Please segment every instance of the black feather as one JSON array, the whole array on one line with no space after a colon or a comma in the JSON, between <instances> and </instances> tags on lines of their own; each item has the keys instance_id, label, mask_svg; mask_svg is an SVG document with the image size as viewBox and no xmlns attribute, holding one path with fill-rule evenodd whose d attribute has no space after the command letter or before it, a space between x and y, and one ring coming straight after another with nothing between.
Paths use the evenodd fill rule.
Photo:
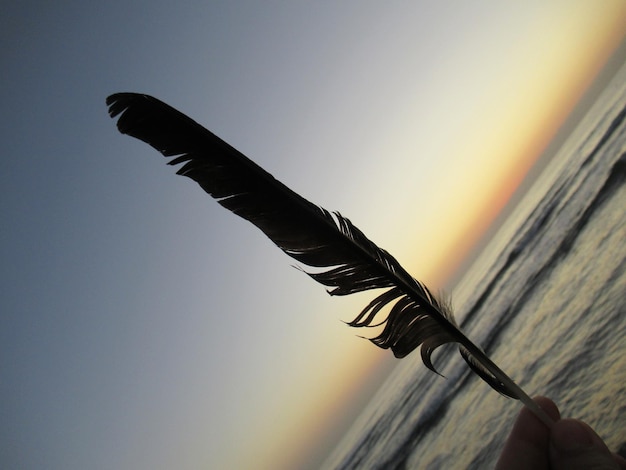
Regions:
<instances>
[{"instance_id":1,"label":"black feather","mask_svg":"<svg viewBox=\"0 0 626 470\"><path fill-rule=\"evenodd\" d=\"M456 342L460 344L461 354L475 372L499 393L525 401L531 399L458 329L450 310L423 285L404 270L395 258L372 242L346 218L310 203L278 181L271 175L221 139L172 107L150 96L132 93L118 93L106 98L111 117L119 116L117 126L120 132L137 138L147 143L167 157L174 157L168 164L182 164L177 173L194 180L223 206L257 226L284 252L304 265L327 270L306 273L316 281L328 287L330 295L345 295L383 287L388 289L371 302L349 325L356 327L368 327L384 323L383 331L370 341L382 348L390 348L396 357L404 357L421 345L422 362L436 373L431 361L432 352L444 343ZM393 304L383 321L376 320L383 307Z\"/></svg>"}]
</instances>

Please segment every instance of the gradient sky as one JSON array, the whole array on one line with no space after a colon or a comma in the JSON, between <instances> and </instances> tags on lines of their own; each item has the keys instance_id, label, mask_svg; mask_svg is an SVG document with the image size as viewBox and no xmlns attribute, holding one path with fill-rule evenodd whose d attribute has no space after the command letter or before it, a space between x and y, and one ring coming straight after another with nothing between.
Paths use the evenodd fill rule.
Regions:
<instances>
[{"instance_id":1,"label":"gradient sky","mask_svg":"<svg viewBox=\"0 0 626 470\"><path fill-rule=\"evenodd\" d=\"M262 2L77 1L49 3L24 0L5 5L1 14L2 118L3 165L1 171L0 466L4 468L97 469L316 468L393 360L344 325L371 296L333 300L251 225L221 208L192 182L177 175L153 149L118 132L106 113L105 96L116 91L136 91L155 95L202 123L311 201L341 212L433 289L443 287L502 208L626 33L626 3L620 1L433 2Z\"/></svg>"}]
</instances>

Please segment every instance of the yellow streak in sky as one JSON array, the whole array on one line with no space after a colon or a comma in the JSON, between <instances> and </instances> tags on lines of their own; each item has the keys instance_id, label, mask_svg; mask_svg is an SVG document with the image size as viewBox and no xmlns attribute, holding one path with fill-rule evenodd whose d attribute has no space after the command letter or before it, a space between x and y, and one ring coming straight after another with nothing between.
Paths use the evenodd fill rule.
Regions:
<instances>
[{"instance_id":1,"label":"yellow streak in sky","mask_svg":"<svg viewBox=\"0 0 626 470\"><path fill-rule=\"evenodd\" d=\"M500 81L518 82L519 92L513 95L499 92L496 87L475 125L467 128L464 136L457 138L449 151L462 155L474 162L469 173L466 165L456 172L453 167L448 170L446 187L442 189L436 200L440 219L432 221L437 230L432 231L420 245L430 247L426 253L420 251L419 270L435 285L443 285L452 275L507 203L530 169L537 161L621 41L626 30L626 11L622 14L609 15L604 23L597 14L595 23L587 23L588 17L581 15L578 22L571 21L566 31L554 30L555 42L568 40L586 27L587 32L579 47L567 54L560 51L545 54L543 58L547 70L555 70L554 60L560 59L557 69L563 72L557 76L542 74L540 70L532 70L522 61L509 77L499 77Z\"/></svg>"},{"instance_id":2,"label":"yellow streak in sky","mask_svg":"<svg viewBox=\"0 0 626 470\"><path fill-rule=\"evenodd\" d=\"M472 161L471 171L465 166L447 168L446 178L430 196L437 206L436 212L429 213L426 224L437 228L426 232L419 230L418 225L424 225L424 219L419 217L409 229L423 237L411 242L411 252L417 247L429 247L420 250L413 260L403 260L408 272L419 272L421 278L437 289L452 275L505 205L528 171L539 157L624 36L626 29L626 3L614 3L600 12L597 2L580 2L572 6L572 14L560 24L548 27L553 31L553 41L533 44L530 49L543 51L542 59L546 70L560 70L558 75L545 74L543 66L531 65L511 49L514 62L507 76L494 77L490 92L475 119L470 121L462 134L453 136L446 151ZM242 468L301 468L315 451L315 443L336 421L335 416L367 381L368 372L382 361L379 352L364 341L348 367L345 362L329 375L329 384L304 384L301 393L293 393L292 401L281 403L280 408L293 419L289 423L281 419L265 424L273 439L261 440L253 451L241 457L254 456L254 462L242 461ZM305 394L310 401L312 395L318 395L312 406L302 410L298 399ZM321 364L327 354L344 354L335 350L322 353ZM408 201L416 201L418 188ZM278 435L286 436L279 441L274 438Z\"/></svg>"}]
</instances>

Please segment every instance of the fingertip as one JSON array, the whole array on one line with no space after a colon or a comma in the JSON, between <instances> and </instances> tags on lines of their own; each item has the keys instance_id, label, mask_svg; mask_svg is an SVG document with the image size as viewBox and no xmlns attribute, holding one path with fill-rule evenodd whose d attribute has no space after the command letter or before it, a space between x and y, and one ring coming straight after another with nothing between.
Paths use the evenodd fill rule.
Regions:
<instances>
[{"instance_id":1,"label":"fingertip","mask_svg":"<svg viewBox=\"0 0 626 470\"><path fill-rule=\"evenodd\" d=\"M543 396L537 396L533 397L533 401L543 409L555 422L560 420L560 413L557 405L550 398Z\"/></svg>"},{"instance_id":2,"label":"fingertip","mask_svg":"<svg viewBox=\"0 0 626 470\"><path fill-rule=\"evenodd\" d=\"M548 456L549 444L549 429L534 413L530 408L525 407L520 411L502 451L496 469L500 470L525 469L531 468L538 470L549 468ZM538 397L533 400L552 418L556 420L559 416L558 408L550 399L543 397Z\"/></svg>"}]
</instances>

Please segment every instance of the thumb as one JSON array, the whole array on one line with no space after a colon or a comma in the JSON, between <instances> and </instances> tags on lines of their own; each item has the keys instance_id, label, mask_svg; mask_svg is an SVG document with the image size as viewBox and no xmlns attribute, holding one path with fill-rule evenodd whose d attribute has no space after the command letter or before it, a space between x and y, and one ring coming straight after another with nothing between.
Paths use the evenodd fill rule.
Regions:
<instances>
[{"instance_id":1,"label":"thumb","mask_svg":"<svg viewBox=\"0 0 626 470\"><path fill-rule=\"evenodd\" d=\"M556 422L551 430L550 441L550 454L551 468L558 470L580 470L584 469L593 470L618 470L620 467L614 459L611 453L602 440L589 426L580 421L569 419L563 419Z\"/></svg>"}]
</instances>

